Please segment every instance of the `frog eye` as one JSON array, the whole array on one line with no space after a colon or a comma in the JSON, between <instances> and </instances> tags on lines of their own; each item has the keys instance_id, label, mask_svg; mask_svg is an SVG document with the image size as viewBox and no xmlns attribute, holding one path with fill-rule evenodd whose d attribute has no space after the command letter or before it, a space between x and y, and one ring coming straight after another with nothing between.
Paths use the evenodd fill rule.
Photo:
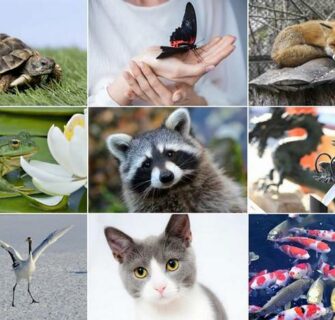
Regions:
<instances>
[{"instance_id":1,"label":"frog eye","mask_svg":"<svg viewBox=\"0 0 335 320\"><path fill-rule=\"evenodd\" d=\"M179 267L179 261L176 259L171 259L167 262L166 266L166 270L172 272L172 271L176 271Z\"/></svg>"},{"instance_id":2,"label":"frog eye","mask_svg":"<svg viewBox=\"0 0 335 320\"><path fill-rule=\"evenodd\" d=\"M11 146L14 150L15 149L19 148L21 143L20 144L20 140L16 139L12 139L11 142Z\"/></svg>"},{"instance_id":3,"label":"frog eye","mask_svg":"<svg viewBox=\"0 0 335 320\"><path fill-rule=\"evenodd\" d=\"M148 271L143 267L139 267L134 270L134 275L135 273L136 278L143 279L147 277L148 273Z\"/></svg>"}]
</instances>

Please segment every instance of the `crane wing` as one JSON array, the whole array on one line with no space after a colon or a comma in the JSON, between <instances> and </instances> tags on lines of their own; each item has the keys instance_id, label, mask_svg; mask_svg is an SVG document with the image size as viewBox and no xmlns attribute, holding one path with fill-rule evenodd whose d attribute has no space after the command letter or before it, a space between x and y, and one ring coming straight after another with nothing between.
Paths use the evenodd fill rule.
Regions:
<instances>
[{"instance_id":1,"label":"crane wing","mask_svg":"<svg viewBox=\"0 0 335 320\"><path fill-rule=\"evenodd\" d=\"M9 254L10 255L13 262L13 266L15 266L19 264L19 263L23 261L23 260L20 254L12 247L6 243L0 240L0 247L6 250Z\"/></svg>"},{"instance_id":2,"label":"crane wing","mask_svg":"<svg viewBox=\"0 0 335 320\"><path fill-rule=\"evenodd\" d=\"M48 235L48 237L42 241L42 242L32 253L35 263L42 254L48 247L59 239L67 233L73 226L70 226L63 229L57 230Z\"/></svg>"}]
</instances>

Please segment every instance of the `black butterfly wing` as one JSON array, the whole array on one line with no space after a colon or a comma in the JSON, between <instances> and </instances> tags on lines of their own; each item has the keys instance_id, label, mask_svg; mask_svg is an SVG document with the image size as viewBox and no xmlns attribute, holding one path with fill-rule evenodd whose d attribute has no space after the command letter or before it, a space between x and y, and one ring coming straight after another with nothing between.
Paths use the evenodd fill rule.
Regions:
<instances>
[{"instance_id":1,"label":"black butterfly wing","mask_svg":"<svg viewBox=\"0 0 335 320\"><path fill-rule=\"evenodd\" d=\"M191 49L195 48L195 44L197 33L197 24L195 10L192 4L189 1L186 6L185 13L183 18L182 25L175 30L170 37L171 47L165 46L161 46L162 52L156 59L161 59L166 58L178 53L184 53Z\"/></svg>"},{"instance_id":2,"label":"black butterfly wing","mask_svg":"<svg viewBox=\"0 0 335 320\"><path fill-rule=\"evenodd\" d=\"M180 47L178 48L165 46L161 46L162 52L156 59L162 59L167 58L173 55L180 53L184 53L188 51L190 49L186 47Z\"/></svg>"},{"instance_id":3,"label":"black butterfly wing","mask_svg":"<svg viewBox=\"0 0 335 320\"><path fill-rule=\"evenodd\" d=\"M185 12L182 23L181 27L178 27L172 34L170 38L170 42L172 47L178 47L182 45L189 45L193 46L196 40L197 32L197 23L195 10L193 6L189 1L186 6Z\"/></svg>"}]
</instances>

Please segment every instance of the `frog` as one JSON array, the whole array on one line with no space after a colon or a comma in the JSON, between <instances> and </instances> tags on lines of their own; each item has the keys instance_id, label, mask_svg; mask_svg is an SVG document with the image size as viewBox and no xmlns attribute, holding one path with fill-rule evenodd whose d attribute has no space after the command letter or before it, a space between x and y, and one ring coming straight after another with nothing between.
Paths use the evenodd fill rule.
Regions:
<instances>
[{"instance_id":1,"label":"frog","mask_svg":"<svg viewBox=\"0 0 335 320\"><path fill-rule=\"evenodd\" d=\"M29 133L25 132L20 132L19 134L12 136L6 136L0 137L0 190L10 192L14 192L17 190L3 177L7 174L19 168L20 168L20 158L21 156L28 160L38 151L37 145L32 139Z\"/></svg>"},{"instance_id":2,"label":"frog","mask_svg":"<svg viewBox=\"0 0 335 320\"><path fill-rule=\"evenodd\" d=\"M20 167L20 157L22 156L28 160L36 153L38 149L36 143L32 139L29 133L25 132L21 132L14 136L6 136L0 137L0 177L2 177L8 173L17 169Z\"/></svg>"},{"instance_id":3,"label":"frog","mask_svg":"<svg viewBox=\"0 0 335 320\"><path fill-rule=\"evenodd\" d=\"M45 211L52 211L59 210L67 206L68 196L64 196L59 203L53 205L45 204L30 196L31 194L35 194L37 190L24 187L25 186L15 186L8 182L4 177L7 174L21 167L20 162L20 156L24 157L26 160L30 160L34 154L39 150L36 144L32 139L29 133L25 132L21 132L18 134L10 137L6 136L0 137L0 194L4 194L8 197L12 197L21 196L38 208ZM0 213L1 211L1 205L0 207Z\"/></svg>"}]
</instances>

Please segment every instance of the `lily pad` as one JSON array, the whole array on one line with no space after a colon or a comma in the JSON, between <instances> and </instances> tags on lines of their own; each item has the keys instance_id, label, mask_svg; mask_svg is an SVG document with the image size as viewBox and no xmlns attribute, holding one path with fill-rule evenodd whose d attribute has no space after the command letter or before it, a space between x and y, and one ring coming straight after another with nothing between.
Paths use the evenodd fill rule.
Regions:
<instances>
[{"instance_id":1,"label":"lily pad","mask_svg":"<svg viewBox=\"0 0 335 320\"><path fill-rule=\"evenodd\" d=\"M21 197L17 197L15 198L1 199L0 212L1 213L41 213L41 209L38 208L32 205L28 200ZM59 212L63 213L74 212L68 208L64 208L52 212Z\"/></svg>"},{"instance_id":2,"label":"lily pad","mask_svg":"<svg viewBox=\"0 0 335 320\"><path fill-rule=\"evenodd\" d=\"M33 137L32 139L36 144L38 148L38 152L32 157L32 159L42 161L53 163L55 163L55 161L52 156L49 150L48 144L47 142L47 138L39 137Z\"/></svg>"}]
</instances>

